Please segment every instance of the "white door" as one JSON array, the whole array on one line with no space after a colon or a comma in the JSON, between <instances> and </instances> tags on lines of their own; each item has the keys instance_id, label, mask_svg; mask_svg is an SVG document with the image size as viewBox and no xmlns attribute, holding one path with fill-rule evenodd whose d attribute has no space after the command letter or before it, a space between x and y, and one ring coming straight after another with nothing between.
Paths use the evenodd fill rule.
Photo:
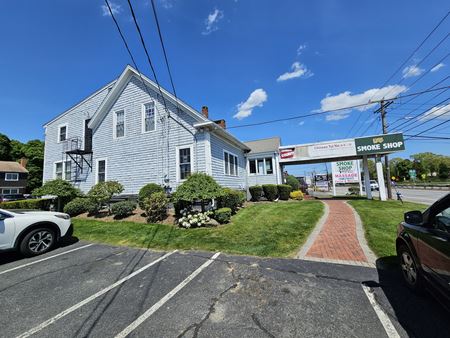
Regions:
<instances>
[{"instance_id":1,"label":"white door","mask_svg":"<svg viewBox=\"0 0 450 338\"><path fill-rule=\"evenodd\" d=\"M0 213L0 249L6 249L11 248L12 244L13 246L13 241L15 233L15 227L14 218L8 215L1 212Z\"/></svg>"}]
</instances>

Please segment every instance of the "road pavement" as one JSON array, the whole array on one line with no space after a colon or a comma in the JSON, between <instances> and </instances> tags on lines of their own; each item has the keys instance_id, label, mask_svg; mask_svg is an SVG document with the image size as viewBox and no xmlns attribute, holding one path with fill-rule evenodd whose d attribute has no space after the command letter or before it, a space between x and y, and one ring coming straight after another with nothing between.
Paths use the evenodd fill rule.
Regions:
<instances>
[{"instance_id":1,"label":"road pavement","mask_svg":"<svg viewBox=\"0 0 450 338\"><path fill-rule=\"evenodd\" d=\"M445 337L450 331L448 316L440 305L429 296L418 297L405 288L397 271L290 259L269 259L204 252L162 252L79 242L31 259L24 259L15 254L0 254L0 337L9 337L244 337L386 337L389 331L392 336Z\"/></svg>"}]
</instances>

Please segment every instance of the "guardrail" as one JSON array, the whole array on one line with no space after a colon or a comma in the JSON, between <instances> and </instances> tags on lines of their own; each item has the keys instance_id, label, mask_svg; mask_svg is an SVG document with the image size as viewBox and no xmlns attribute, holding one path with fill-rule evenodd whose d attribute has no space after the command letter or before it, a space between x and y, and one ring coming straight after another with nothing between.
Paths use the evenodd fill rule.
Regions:
<instances>
[{"instance_id":1,"label":"guardrail","mask_svg":"<svg viewBox=\"0 0 450 338\"><path fill-rule=\"evenodd\" d=\"M398 185L395 187L403 189L413 189L430 190L439 190L450 191L450 186L428 186L410 185Z\"/></svg>"}]
</instances>

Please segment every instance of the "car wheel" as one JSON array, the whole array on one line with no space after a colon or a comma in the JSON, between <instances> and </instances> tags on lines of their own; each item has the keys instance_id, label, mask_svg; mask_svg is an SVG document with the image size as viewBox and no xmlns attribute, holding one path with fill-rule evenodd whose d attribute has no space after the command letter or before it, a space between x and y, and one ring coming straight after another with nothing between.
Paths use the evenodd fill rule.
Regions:
<instances>
[{"instance_id":1,"label":"car wheel","mask_svg":"<svg viewBox=\"0 0 450 338\"><path fill-rule=\"evenodd\" d=\"M398 254L400 262L403 278L408 287L412 290L418 292L422 290L422 280L421 273L418 268L417 264L414 258L409 249L405 246L401 246L399 249Z\"/></svg>"},{"instance_id":2,"label":"car wheel","mask_svg":"<svg viewBox=\"0 0 450 338\"><path fill-rule=\"evenodd\" d=\"M27 256L34 256L42 254L50 250L53 246L55 242L55 235L54 231L48 228L39 228L31 231L25 236L20 244L20 249L21 253Z\"/></svg>"}]
</instances>

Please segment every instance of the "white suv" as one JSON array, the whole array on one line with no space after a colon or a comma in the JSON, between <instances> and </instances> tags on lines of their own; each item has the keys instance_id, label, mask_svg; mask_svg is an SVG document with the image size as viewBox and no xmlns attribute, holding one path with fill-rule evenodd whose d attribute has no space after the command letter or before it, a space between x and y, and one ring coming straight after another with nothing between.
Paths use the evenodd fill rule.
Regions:
<instances>
[{"instance_id":1,"label":"white suv","mask_svg":"<svg viewBox=\"0 0 450 338\"><path fill-rule=\"evenodd\" d=\"M23 254L27 256L33 256L42 254L48 251L57 243L59 239L67 235L71 235L72 231L70 216L64 213L40 211L12 211L0 209L0 250L18 250Z\"/></svg>"}]
</instances>

